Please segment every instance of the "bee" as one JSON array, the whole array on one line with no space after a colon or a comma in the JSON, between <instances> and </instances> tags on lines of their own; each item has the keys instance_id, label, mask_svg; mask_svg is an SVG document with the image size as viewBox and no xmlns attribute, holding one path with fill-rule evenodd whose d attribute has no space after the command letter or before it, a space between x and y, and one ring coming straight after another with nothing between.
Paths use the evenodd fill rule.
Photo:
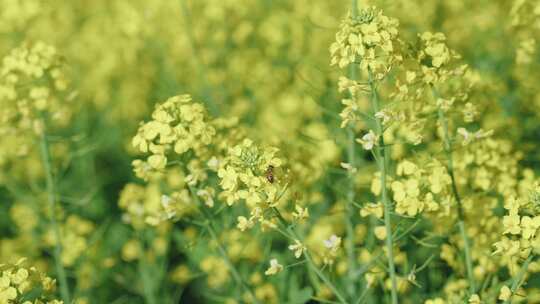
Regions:
<instances>
[{"instance_id":1,"label":"bee","mask_svg":"<svg viewBox=\"0 0 540 304\"><path fill-rule=\"evenodd\" d=\"M269 165L265 173L266 178L269 183L274 183L275 179L273 169L274 171L274 167L273 165Z\"/></svg>"}]
</instances>

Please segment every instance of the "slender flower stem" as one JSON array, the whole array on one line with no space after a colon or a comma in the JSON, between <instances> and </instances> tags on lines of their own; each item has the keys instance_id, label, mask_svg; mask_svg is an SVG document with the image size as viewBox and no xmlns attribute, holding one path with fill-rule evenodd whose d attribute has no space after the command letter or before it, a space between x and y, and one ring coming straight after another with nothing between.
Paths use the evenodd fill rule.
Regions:
<instances>
[{"instance_id":1,"label":"slender flower stem","mask_svg":"<svg viewBox=\"0 0 540 304\"><path fill-rule=\"evenodd\" d=\"M457 203L458 215L458 226L464 245L465 263L469 285L469 290L471 294L476 293L475 279L474 279L470 240L467 235L464 212L461 198L458 191L454 173L452 149L452 144L449 133L448 121L443 110L439 106L438 112L438 116L443 132L444 149L447 156L447 170L451 180L451 186L453 195ZM438 93L432 86L433 97L438 98Z\"/></svg>"},{"instance_id":2,"label":"slender flower stem","mask_svg":"<svg viewBox=\"0 0 540 304\"><path fill-rule=\"evenodd\" d=\"M346 232L347 232L345 245L348 263L347 284L347 290L351 298L356 298L356 287L354 274L357 267L355 252L355 239L354 224L351 217L355 214L352 206L355 195L355 184L354 179L355 175L353 171L356 165L355 162L355 143L354 132L351 127L347 130L348 136L348 149L347 153L348 159L348 163L352 166L353 170L349 170L348 179L349 182L344 216L346 225Z\"/></svg>"},{"instance_id":3,"label":"slender flower stem","mask_svg":"<svg viewBox=\"0 0 540 304\"><path fill-rule=\"evenodd\" d=\"M355 171L356 167L355 152L355 140L354 127L350 125L347 128L348 141L347 154L347 160L349 164L354 170L348 170L348 186L346 203L345 207L346 211L344 214L346 226L346 235L345 244L348 264L347 281L346 279L347 292L352 299L356 298L355 272L357 268L357 263L355 253L355 237L354 224L352 218L354 214L352 205L355 198ZM356 80L356 67L352 64L349 70L349 79ZM357 16L357 0L352 0L352 15Z\"/></svg>"},{"instance_id":4,"label":"slender flower stem","mask_svg":"<svg viewBox=\"0 0 540 304\"><path fill-rule=\"evenodd\" d=\"M504 304L509 303L511 303L511 299L513 295L517 292L522 283L523 276L524 276L527 270L528 266L532 260L534 256L534 255L530 254L526 261L523 264L518 274L513 280L513 282L511 288L511 295L508 299L504 301Z\"/></svg>"},{"instance_id":5,"label":"slender flower stem","mask_svg":"<svg viewBox=\"0 0 540 304\"><path fill-rule=\"evenodd\" d=\"M312 258L310 253L306 250L304 251L304 255L310 267L335 295L338 298L339 302L344 304L348 303L345 298L337 288L323 272L317 267ZM303 241L295 231L289 227L287 222L281 214L277 208L272 208L282 226L284 226L291 235L293 239L297 239L303 243Z\"/></svg>"},{"instance_id":6,"label":"slender flower stem","mask_svg":"<svg viewBox=\"0 0 540 304\"><path fill-rule=\"evenodd\" d=\"M376 131L379 138L378 149L377 148L378 159L377 163L380 174L381 198L384 205L384 220L386 232L386 243L388 259L388 268L391 281L391 303L396 304L398 303L397 290L397 279L394 260L393 247L393 238L391 218L392 207L391 202L388 196L388 191L386 185L387 174L388 152L389 147L385 145L383 134L384 133L381 118L376 118ZM376 86L373 79L371 71L369 71L369 80L372 96L371 100L374 113L380 112L380 106Z\"/></svg>"},{"instance_id":7,"label":"slender flower stem","mask_svg":"<svg viewBox=\"0 0 540 304\"><path fill-rule=\"evenodd\" d=\"M149 274L149 269L145 254L144 253L146 245L146 239L144 231L140 231L138 237L142 242L140 247L141 255L138 260L138 272L141 278L142 282L142 291L145 302L149 304L153 304L157 303L156 298L154 291L153 284L154 280Z\"/></svg>"},{"instance_id":8,"label":"slender flower stem","mask_svg":"<svg viewBox=\"0 0 540 304\"><path fill-rule=\"evenodd\" d=\"M70 303L70 295L67 280L66 273L61 260L62 250L61 235L56 216L56 193L54 180L51 165L49 147L45 129L41 135L40 146L41 158L46 178L46 184L50 217L50 225L52 226L55 240L55 246L53 254L55 265L56 273L58 277L61 297L64 303ZM46 125L43 119L43 125Z\"/></svg>"},{"instance_id":9,"label":"slender flower stem","mask_svg":"<svg viewBox=\"0 0 540 304\"><path fill-rule=\"evenodd\" d=\"M309 252L305 251L304 255L309 264L317 275L330 289L336 296L341 303L348 303L345 299L344 297L332 283L324 273L317 267L316 266Z\"/></svg>"},{"instance_id":10,"label":"slender flower stem","mask_svg":"<svg viewBox=\"0 0 540 304\"><path fill-rule=\"evenodd\" d=\"M203 225L207 230L212 238L216 243L220 254L231 272L234 279L240 286L247 291L253 300L253 303L260 304L254 293L249 286L244 280L230 259L225 249L213 227L211 215L207 211L203 205L200 201L196 193L192 187L190 187L190 191L194 199L197 203L198 208L201 213L205 217L205 221Z\"/></svg>"}]
</instances>

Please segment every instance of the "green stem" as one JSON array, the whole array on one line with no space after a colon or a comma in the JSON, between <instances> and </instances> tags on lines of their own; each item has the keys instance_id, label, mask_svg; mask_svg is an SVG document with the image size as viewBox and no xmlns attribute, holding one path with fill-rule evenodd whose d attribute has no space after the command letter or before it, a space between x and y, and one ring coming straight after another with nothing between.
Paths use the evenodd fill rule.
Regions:
<instances>
[{"instance_id":1,"label":"green stem","mask_svg":"<svg viewBox=\"0 0 540 304\"><path fill-rule=\"evenodd\" d=\"M458 224L461 236L463 240L464 244L465 261L466 265L468 280L469 280L470 290L471 295L476 293L476 289L474 275L473 270L472 259L471 255L470 242L466 232L465 223L463 220L459 220Z\"/></svg>"},{"instance_id":2,"label":"green stem","mask_svg":"<svg viewBox=\"0 0 540 304\"><path fill-rule=\"evenodd\" d=\"M352 299L356 298L355 272L357 268L357 262L355 254L355 237L354 224L352 218L355 213L352 205L355 199L355 173L353 170L356 168L355 152L355 136L354 128L350 123L347 129L348 140L347 157L348 164L354 169L352 170L348 170L348 189L344 215L346 227L346 234L345 245L348 264L347 281L346 279L347 292ZM356 80L356 67L351 64L349 71L349 76L351 80ZM352 16L357 16L357 0L352 0Z\"/></svg>"},{"instance_id":3,"label":"green stem","mask_svg":"<svg viewBox=\"0 0 540 304\"><path fill-rule=\"evenodd\" d=\"M50 223L53 229L55 244L53 255L55 263L55 267L58 278L61 297L65 304L70 303L70 295L68 286L66 273L61 261L62 250L61 235L56 216L56 192L51 165L49 148L45 129L41 135L40 144L41 158L46 178L46 184L50 217ZM43 124L45 127L45 123L43 119Z\"/></svg>"},{"instance_id":4,"label":"green stem","mask_svg":"<svg viewBox=\"0 0 540 304\"><path fill-rule=\"evenodd\" d=\"M146 249L146 236L144 232L145 231L141 231L138 236L141 241L141 245L139 246L140 252L140 256L138 262L138 270L141 277L142 283L143 295L145 302L149 304L153 304L157 303L154 291L154 285L153 283L156 278L152 278L149 274L149 266L147 262L145 253Z\"/></svg>"},{"instance_id":5,"label":"green stem","mask_svg":"<svg viewBox=\"0 0 540 304\"><path fill-rule=\"evenodd\" d=\"M345 244L348 263L347 284L347 290L351 298L356 298L356 287L354 274L357 267L355 252L355 239L354 224L352 218L355 213L352 205L355 198L355 191L354 174L353 170L348 170L348 180L349 182L344 216L346 225L346 234ZM349 126L348 131L348 152L347 150L348 162L352 168L356 168L354 153L355 155L355 138L353 129Z\"/></svg>"},{"instance_id":6,"label":"green stem","mask_svg":"<svg viewBox=\"0 0 540 304\"><path fill-rule=\"evenodd\" d=\"M315 264L309 252L305 251L304 254L308 263L312 268L317 275L330 289L336 296L340 302L345 304L348 303L345 299L345 298L332 283L328 278Z\"/></svg>"},{"instance_id":7,"label":"green stem","mask_svg":"<svg viewBox=\"0 0 540 304\"><path fill-rule=\"evenodd\" d=\"M523 276L524 276L527 270L529 264L532 260L533 259L533 255L531 253L520 269L519 273L518 273L517 277L514 278L513 281L511 288L511 296L506 300L505 300L504 304L509 303L511 303L511 299L513 295L517 292L522 283Z\"/></svg>"},{"instance_id":8,"label":"green stem","mask_svg":"<svg viewBox=\"0 0 540 304\"><path fill-rule=\"evenodd\" d=\"M391 218L392 206L388 196L388 191L386 185L387 173L388 151L389 147L385 145L383 134L384 132L382 122L380 118L376 118L376 131L379 138L378 148L377 152L379 155L377 163L380 174L381 195L381 199L384 205L384 220L386 232L386 243L388 259L388 268L391 281L391 299L392 304L398 304L397 289L397 279L394 260L393 247L393 238ZM380 112L380 108L377 91L372 75L371 71L369 71L369 80L372 96L371 100L374 113Z\"/></svg>"},{"instance_id":9,"label":"green stem","mask_svg":"<svg viewBox=\"0 0 540 304\"><path fill-rule=\"evenodd\" d=\"M193 197L197 203L198 208L201 213L205 217L205 221L204 225L211 237L216 243L220 254L231 272L234 279L240 286L247 291L255 303L259 304L260 303L251 289L248 284L244 281L239 272L234 265L234 264L230 259L223 245L219 239L213 227L212 222L212 217L208 213L204 206L200 201L193 188L190 187L190 191Z\"/></svg>"},{"instance_id":10,"label":"green stem","mask_svg":"<svg viewBox=\"0 0 540 304\"><path fill-rule=\"evenodd\" d=\"M310 267L335 295L341 303L345 304L348 303L345 298L337 288L323 272L317 267L312 258L309 252L304 250L304 255ZM289 231L294 239L296 239L303 243L303 241L295 231L289 227L287 222L281 214L277 208L272 208L282 226L286 227L287 231Z\"/></svg>"},{"instance_id":11,"label":"green stem","mask_svg":"<svg viewBox=\"0 0 540 304\"><path fill-rule=\"evenodd\" d=\"M453 195L457 203L458 215L458 225L461 237L464 243L465 263L469 285L469 290L471 295L476 293L476 289L473 269L470 242L466 232L466 228L464 212L462 202L457 187L453 165L452 144L449 133L448 121L443 110L439 107L438 112L438 117L443 130L443 137L444 147L447 157L447 170L451 180L451 186ZM435 98L438 98L438 93L432 86L432 92Z\"/></svg>"}]
</instances>

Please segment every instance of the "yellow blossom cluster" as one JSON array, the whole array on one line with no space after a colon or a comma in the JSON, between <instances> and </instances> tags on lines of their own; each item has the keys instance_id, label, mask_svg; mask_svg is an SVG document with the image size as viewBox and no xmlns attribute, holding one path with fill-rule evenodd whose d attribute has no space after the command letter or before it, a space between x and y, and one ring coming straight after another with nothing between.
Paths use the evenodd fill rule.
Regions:
<instances>
[{"instance_id":1,"label":"yellow blossom cluster","mask_svg":"<svg viewBox=\"0 0 540 304\"><path fill-rule=\"evenodd\" d=\"M357 15L350 15L341 22L340 29L336 34L336 40L330 47L332 65L338 65L341 69L358 61L362 71L372 71L378 80L388 73L395 61L399 61L401 57L395 53L399 47L397 39L398 31L398 20L385 16L382 11L372 7L360 11Z\"/></svg>"},{"instance_id":2,"label":"yellow blossom cluster","mask_svg":"<svg viewBox=\"0 0 540 304\"><path fill-rule=\"evenodd\" d=\"M539 201L540 193L540 185L537 181L527 193L522 196L508 198L503 205L506 212L502 222L504 235L500 241L495 243L495 254L501 254L508 258L517 257L525 260L531 253L537 254L540 250L540 234L536 234L540 226Z\"/></svg>"},{"instance_id":3,"label":"yellow blossom cluster","mask_svg":"<svg viewBox=\"0 0 540 304\"><path fill-rule=\"evenodd\" d=\"M52 125L65 125L71 116L71 109L68 105L66 94L67 82L63 66L63 60L54 47L41 42L33 44L26 44L14 49L6 56L2 60L0 68L0 138L2 145L12 145L13 149L0 152L0 164L7 162L10 158L27 155L32 147L32 139L42 134L45 126L45 119L49 120Z\"/></svg>"},{"instance_id":4,"label":"yellow blossom cluster","mask_svg":"<svg viewBox=\"0 0 540 304\"><path fill-rule=\"evenodd\" d=\"M388 185L393 193L393 201L396 203L395 208L396 213L413 217L425 211L430 212L442 211L449 208L448 204L452 200L450 187L451 181L446 169L437 159L433 159L421 165L415 163L409 160L402 160L397 165L395 179ZM381 202L376 203L367 203L361 208L360 213L363 217L373 215L378 218L382 218L383 212L383 207ZM380 195L381 191L379 183L380 176L377 174L372 177L371 190L374 195Z\"/></svg>"},{"instance_id":5,"label":"yellow blossom cluster","mask_svg":"<svg viewBox=\"0 0 540 304\"><path fill-rule=\"evenodd\" d=\"M466 68L466 64L453 69L451 64L453 60L462 58L456 52L448 48L446 44L446 36L442 33L436 33L426 32L419 35L422 42L422 48L418 54L418 59L421 64L423 79L424 83L433 84L447 81L450 76L461 75Z\"/></svg>"},{"instance_id":6,"label":"yellow blossom cluster","mask_svg":"<svg viewBox=\"0 0 540 304\"><path fill-rule=\"evenodd\" d=\"M152 115L152 120L141 125L138 130L136 135L133 139L133 146L137 148L140 152L150 154L145 161L139 160L134 161L133 164L138 177L147 178L150 170L161 170L165 168L167 164L167 158L166 154L173 152L177 155L181 155L191 150L197 155L203 152L204 147L210 143L215 133L215 129L209 125L204 108L200 103L192 102L191 96L187 95L182 95L170 98L162 104L157 105Z\"/></svg>"},{"instance_id":7,"label":"yellow blossom cluster","mask_svg":"<svg viewBox=\"0 0 540 304\"><path fill-rule=\"evenodd\" d=\"M89 247L88 242L88 238L95 228L93 223L76 215L69 215L61 227L62 232L61 237L61 241L63 249L61 257L61 261L66 267L73 266ZM56 246L54 234L51 228L44 236L44 243L52 248Z\"/></svg>"},{"instance_id":8,"label":"yellow blossom cluster","mask_svg":"<svg viewBox=\"0 0 540 304\"><path fill-rule=\"evenodd\" d=\"M468 280L448 281L446 287L447 293L442 302L467 300L471 303L480 303L484 297L493 298L496 287L488 293L476 294L475 280L480 281L487 274L496 274L498 267L516 268L520 264L491 255L493 243L500 245L500 234L507 234L497 222L503 221L494 209L497 205L497 196L508 199L515 194L520 169L518 162L522 155L504 140L504 134L492 129L496 124L486 117L480 117L480 111L485 111L493 102L485 99L480 92L489 86L489 82L479 78L479 72L462 63L460 55L449 47L446 35L441 33L426 32L420 34L417 43L401 49L403 58L392 67L392 77L376 83L369 75L349 72L348 77L340 76L338 87L340 92L346 92L350 97L342 101L346 108L341 112L342 126L351 126L353 131L361 135L355 141L373 156L379 170L372 175L371 184L372 193L379 197L375 203L365 203L359 207L361 217L373 216L367 228L376 238L387 242L386 254L389 261L387 289L392 291L392 303L396 303L394 295L400 290L400 278L392 268L402 269L406 265L400 265L390 251L391 237L399 236L400 224L394 226L391 220L419 217L410 229L427 221L433 225L434 232L448 236L447 243L440 244L440 258L458 272L466 274ZM524 218L527 235L530 239L536 230L533 216L529 215ZM521 218L506 216L506 222L514 224L514 233L521 234ZM359 60L349 58L344 65L353 64L352 70L364 71ZM419 245L430 246L422 240L416 240ZM455 225L459 231L447 231ZM386 202L388 194L391 190L391 200ZM379 220L384 221L385 225L375 224ZM506 246L497 252L510 250ZM346 168L354 168L346 162Z\"/></svg>"},{"instance_id":9,"label":"yellow blossom cluster","mask_svg":"<svg viewBox=\"0 0 540 304\"><path fill-rule=\"evenodd\" d=\"M55 280L38 271L35 267L28 267L24 266L26 260L22 259L13 264L0 264L0 303L5 304L17 303L30 304L62 304L63 302L55 299L49 295L55 291Z\"/></svg>"},{"instance_id":10,"label":"yellow blossom cluster","mask_svg":"<svg viewBox=\"0 0 540 304\"><path fill-rule=\"evenodd\" d=\"M515 58L517 65L524 65L529 64L534 60L534 56L537 48L538 39L536 36L528 31L538 31L540 28L540 4L536 1L513 1L510 11L511 25L517 32L517 39L519 39L519 45L516 50Z\"/></svg>"},{"instance_id":11,"label":"yellow blossom cluster","mask_svg":"<svg viewBox=\"0 0 540 304\"><path fill-rule=\"evenodd\" d=\"M193 211L194 207L189 192L185 189L174 192L170 195L163 194L158 184L154 183L149 184L144 186L133 184L129 184L125 186L120 194L120 198L118 203L119 207L125 211L123 215L122 220L137 229L143 228L145 224L153 225L157 225L166 220L182 216Z\"/></svg>"},{"instance_id":12,"label":"yellow blossom cluster","mask_svg":"<svg viewBox=\"0 0 540 304\"><path fill-rule=\"evenodd\" d=\"M338 254L339 249L341 245L342 240L341 237L335 236L337 235L332 234L329 239L323 241L324 246L326 250L323 258L324 264L333 264Z\"/></svg>"},{"instance_id":13,"label":"yellow blossom cluster","mask_svg":"<svg viewBox=\"0 0 540 304\"><path fill-rule=\"evenodd\" d=\"M274 1L227 0L217 1L92 0L88 1L0 0L0 189L0 233L0 304L91 303L310 303L495 303L540 302L539 222L538 145L540 102L539 73L540 7L538 0L442 1L401 0L337 1L314 0ZM58 291L52 287L54 280L20 264L1 264L25 256L58 281Z\"/></svg>"},{"instance_id":14,"label":"yellow blossom cluster","mask_svg":"<svg viewBox=\"0 0 540 304\"><path fill-rule=\"evenodd\" d=\"M250 139L245 139L242 143L230 149L228 156L220 165L218 175L221 179L220 184L223 189L222 195L226 198L227 204L231 205L241 199L245 200L247 205L255 207L257 204L266 205L273 207L278 203L276 200L279 189L277 187L281 182L282 177L275 176L273 170L277 170L281 165L283 161L276 157L277 149L272 147L262 149L258 147Z\"/></svg>"},{"instance_id":15,"label":"yellow blossom cluster","mask_svg":"<svg viewBox=\"0 0 540 304\"><path fill-rule=\"evenodd\" d=\"M451 182L445 168L436 160L426 166L425 169L418 168L418 166L410 161L404 160L397 165L397 175L399 178L392 182L391 187L393 194L393 199L396 204L395 209L398 214L402 214L410 216L415 216L425 210L429 212L433 212L438 211L443 202L448 201L448 194L449 186ZM430 189L427 191L420 189Z\"/></svg>"},{"instance_id":16,"label":"yellow blossom cluster","mask_svg":"<svg viewBox=\"0 0 540 304\"><path fill-rule=\"evenodd\" d=\"M232 205L241 200L245 201L246 205L250 208L250 219L243 216L238 217L238 226L240 230L245 230L253 226L256 221L264 222L266 219L264 214L267 209L275 207L279 205L279 199L286 184L285 178L280 167L283 163L281 159L276 156L278 149L271 147L261 148L255 145L255 143L249 139L245 139L239 144L229 149L227 156L220 164L218 175L220 179L220 185L223 190L220 195L228 205Z\"/></svg>"},{"instance_id":17,"label":"yellow blossom cluster","mask_svg":"<svg viewBox=\"0 0 540 304\"><path fill-rule=\"evenodd\" d=\"M209 287L215 288L221 286L226 283L229 278L228 268L226 264L223 260L218 257L213 256L209 256L202 260L200 266L201 270L208 274L207 280Z\"/></svg>"}]
</instances>

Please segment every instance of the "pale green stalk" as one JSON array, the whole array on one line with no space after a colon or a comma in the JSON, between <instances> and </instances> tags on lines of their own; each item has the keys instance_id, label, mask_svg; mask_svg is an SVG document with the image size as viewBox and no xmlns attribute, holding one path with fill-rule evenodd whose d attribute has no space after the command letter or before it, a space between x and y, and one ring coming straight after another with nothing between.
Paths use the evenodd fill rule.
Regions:
<instances>
[{"instance_id":1,"label":"pale green stalk","mask_svg":"<svg viewBox=\"0 0 540 304\"><path fill-rule=\"evenodd\" d=\"M348 170L349 172L348 176L349 182L344 217L345 217L346 231L346 251L348 263L347 282L347 290L351 298L356 298L356 286L354 273L357 268L357 264L355 252L355 237L354 226L352 218L355 214L353 210L352 203L354 201L355 193L354 173L353 170ZM354 154L355 152L355 143L354 132L350 126L347 131L348 135L348 151L347 149L348 162L352 168L356 167Z\"/></svg>"},{"instance_id":2,"label":"pale green stalk","mask_svg":"<svg viewBox=\"0 0 540 304\"><path fill-rule=\"evenodd\" d=\"M61 260L62 250L61 235L56 216L56 193L51 164L49 148L46 132L44 128L40 141L40 146L41 158L46 179L46 184L50 217L50 223L53 229L55 241L55 246L53 254L56 272L58 279L61 297L64 303L70 303L70 295L68 286L66 273ZM43 121L43 126L46 126L44 119Z\"/></svg>"},{"instance_id":3,"label":"pale green stalk","mask_svg":"<svg viewBox=\"0 0 540 304\"><path fill-rule=\"evenodd\" d=\"M391 304L398 304L397 289L397 279L394 260L393 247L393 238L391 218L392 208L391 202L388 196L388 191L386 185L387 175L388 149L385 145L383 134L384 132L382 122L380 118L376 118L376 132L379 138L379 141L377 149L378 158L377 163L380 174L381 195L381 199L384 205L384 220L386 232L386 243L388 259L388 268L391 281ZM369 73L369 80L372 96L371 100L372 104L373 112L376 113L380 111L380 107L376 87L370 70Z\"/></svg>"},{"instance_id":4,"label":"pale green stalk","mask_svg":"<svg viewBox=\"0 0 540 304\"><path fill-rule=\"evenodd\" d=\"M453 195L457 203L458 215L458 226L461 237L464 243L465 263L469 285L469 290L471 294L476 294L476 289L472 262L470 242L466 232L466 227L464 213L461 198L458 191L455 179L453 164L452 145L448 128L448 122L443 111L440 107L438 110L438 115L443 131L443 137L444 147L447 157L447 170L451 179L451 186ZM433 97L438 97L436 90L432 88Z\"/></svg>"},{"instance_id":5,"label":"pale green stalk","mask_svg":"<svg viewBox=\"0 0 540 304\"><path fill-rule=\"evenodd\" d=\"M149 269L144 252L146 245L146 238L143 232L139 234L139 239L145 244L140 247L142 253L138 261L138 270L141 277L142 282L143 296L146 303L151 304L156 304L156 298L154 290L154 285L152 282L156 279L149 276Z\"/></svg>"},{"instance_id":6,"label":"pale green stalk","mask_svg":"<svg viewBox=\"0 0 540 304\"><path fill-rule=\"evenodd\" d=\"M148 276L147 265L146 267L146 262L143 262L144 257L140 257L140 259L139 263L143 264L138 266L140 267L139 271L140 276L141 275L143 283L143 295L146 303L151 304L156 304L155 296L152 288L151 287L149 282L153 279Z\"/></svg>"},{"instance_id":7,"label":"pale green stalk","mask_svg":"<svg viewBox=\"0 0 540 304\"><path fill-rule=\"evenodd\" d=\"M346 226L346 235L345 244L348 263L347 282L346 280L347 292L352 299L356 298L355 272L357 268L357 264L355 252L355 237L354 224L352 218L355 213L352 205L355 198L355 181L354 183L356 165L355 154L355 139L354 128L350 123L347 129L348 140L347 155L347 161L353 170L348 170L348 186L347 197L344 214ZM352 64L349 70L349 79L356 80L356 67ZM357 0L352 0L352 16L357 16Z\"/></svg>"}]
</instances>

